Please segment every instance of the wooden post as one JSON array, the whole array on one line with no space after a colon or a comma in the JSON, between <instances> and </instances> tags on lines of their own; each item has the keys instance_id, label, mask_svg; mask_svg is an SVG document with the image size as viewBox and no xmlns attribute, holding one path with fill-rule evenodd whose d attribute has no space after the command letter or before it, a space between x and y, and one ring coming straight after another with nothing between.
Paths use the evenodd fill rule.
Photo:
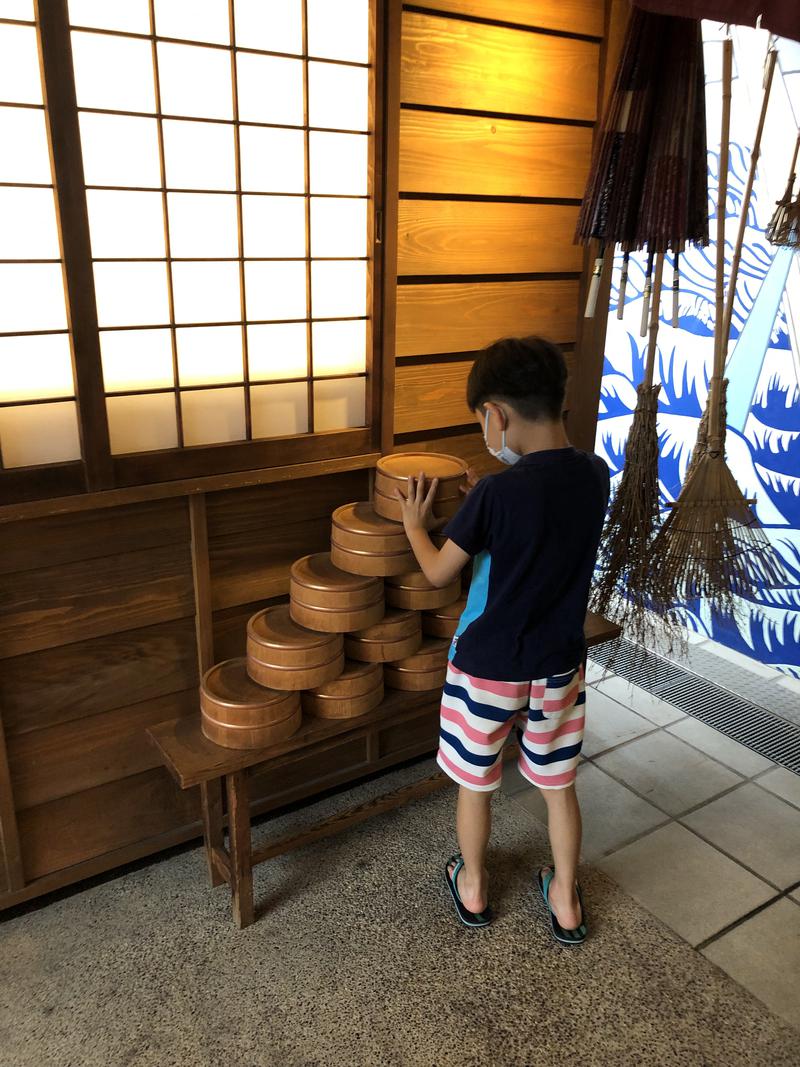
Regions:
<instances>
[{"instance_id":1,"label":"wooden post","mask_svg":"<svg viewBox=\"0 0 800 1067\"><path fill-rule=\"evenodd\" d=\"M87 491L113 488L114 480L106 413L87 206L86 201L70 34L66 0L36 0L36 16L39 26L43 93L46 107L48 135L63 263L65 291L83 458Z\"/></svg>"},{"instance_id":2,"label":"wooden post","mask_svg":"<svg viewBox=\"0 0 800 1067\"><path fill-rule=\"evenodd\" d=\"M8 892L24 888L25 881L12 787L2 718L0 714L0 855L3 861Z\"/></svg>"},{"instance_id":3,"label":"wooden post","mask_svg":"<svg viewBox=\"0 0 800 1067\"><path fill-rule=\"evenodd\" d=\"M226 775L228 809L232 904L234 919L240 929L252 924L254 920L250 812L246 774L245 770Z\"/></svg>"},{"instance_id":4,"label":"wooden post","mask_svg":"<svg viewBox=\"0 0 800 1067\"><path fill-rule=\"evenodd\" d=\"M394 444L395 369L396 363L395 348L397 288L397 243L399 179L400 68L402 0L385 0L382 24L382 53L385 72L383 94L382 139L383 171L381 217L381 333L380 342L381 364L380 432L379 448L383 454L392 452Z\"/></svg>"},{"instance_id":5,"label":"wooden post","mask_svg":"<svg viewBox=\"0 0 800 1067\"><path fill-rule=\"evenodd\" d=\"M213 858L215 848L223 849L224 843L221 779L216 779L200 783L201 806L204 840L209 877L212 887L220 885L224 881Z\"/></svg>"},{"instance_id":6,"label":"wooden post","mask_svg":"<svg viewBox=\"0 0 800 1067\"><path fill-rule=\"evenodd\" d=\"M199 669L201 677L213 665L214 659L210 564L208 542L206 502L205 494L197 494L189 497L190 532L195 606L195 624Z\"/></svg>"}]
</instances>

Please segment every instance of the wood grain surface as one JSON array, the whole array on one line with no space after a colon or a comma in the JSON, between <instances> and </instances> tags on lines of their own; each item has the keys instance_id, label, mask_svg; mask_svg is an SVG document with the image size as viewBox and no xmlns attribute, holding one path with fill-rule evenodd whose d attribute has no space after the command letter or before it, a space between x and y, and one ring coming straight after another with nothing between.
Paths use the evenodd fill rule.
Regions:
<instances>
[{"instance_id":1,"label":"wood grain surface","mask_svg":"<svg viewBox=\"0 0 800 1067\"><path fill-rule=\"evenodd\" d=\"M509 119L404 109L400 114L399 182L401 193L424 193L578 199L582 197L591 157L592 130L586 127L519 121Z\"/></svg>"},{"instance_id":2,"label":"wood grain surface","mask_svg":"<svg viewBox=\"0 0 800 1067\"><path fill-rule=\"evenodd\" d=\"M398 252L398 274L403 275L419 275L509 273L580 273L583 260L583 248L572 243L578 208L573 206L459 201L402 200L399 205Z\"/></svg>"},{"instance_id":3,"label":"wood grain surface","mask_svg":"<svg viewBox=\"0 0 800 1067\"><path fill-rule=\"evenodd\" d=\"M557 343L572 343L575 339L578 280L547 281L451 283L399 286L396 356L401 357L440 353L474 351L500 337L538 333Z\"/></svg>"},{"instance_id":4,"label":"wood grain surface","mask_svg":"<svg viewBox=\"0 0 800 1067\"><path fill-rule=\"evenodd\" d=\"M524 115L593 121L595 117L600 49L597 43L405 11L403 19L401 66L401 99L406 103Z\"/></svg>"},{"instance_id":5,"label":"wood grain surface","mask_svg":"<svg viewBox=\"0 0 800 1067\"><path fill-rule=\"evenodd\" d=\"M520 0L426 0L424 6L429 9L497 20L532 27L538 27L600 37L603 33L603 3L598 0Z\"/></svg>"}]
</instances>

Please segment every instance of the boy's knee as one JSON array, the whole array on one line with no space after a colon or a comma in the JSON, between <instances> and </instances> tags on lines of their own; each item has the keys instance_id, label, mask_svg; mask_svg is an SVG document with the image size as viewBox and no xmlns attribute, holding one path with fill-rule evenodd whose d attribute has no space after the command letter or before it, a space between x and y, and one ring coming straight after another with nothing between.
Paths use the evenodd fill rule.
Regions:
<instances>
[{"instance_id":1,"label":"boy's knee","mask_svg":"<svg viewBox=\"0 0 800 1067\"><path fill-rule=\"evenodd\" d=\"M556 788L538 787L540 793L548 804L556 804L563 803L570 800L575 793L575 781L568 785Z\"/></svg>"}]
</instances>

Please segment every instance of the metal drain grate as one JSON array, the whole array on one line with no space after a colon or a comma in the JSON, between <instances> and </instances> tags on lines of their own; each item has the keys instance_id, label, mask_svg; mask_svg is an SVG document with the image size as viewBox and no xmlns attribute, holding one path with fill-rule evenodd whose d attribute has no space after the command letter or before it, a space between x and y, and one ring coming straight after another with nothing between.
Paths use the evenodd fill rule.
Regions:
<instances>
[{"instance_id":1,"label":"metal drain grate","mask_svg":"<svg viewBox=\"0 0 800 1067\"><path fill-rule=\"evenodd\" d=\"M591 650L590 659L605 666L611 661L614 672L761 755L800 775L800 727L771 713L658 655L622 638Z\"/></svg>"}]
</instances>

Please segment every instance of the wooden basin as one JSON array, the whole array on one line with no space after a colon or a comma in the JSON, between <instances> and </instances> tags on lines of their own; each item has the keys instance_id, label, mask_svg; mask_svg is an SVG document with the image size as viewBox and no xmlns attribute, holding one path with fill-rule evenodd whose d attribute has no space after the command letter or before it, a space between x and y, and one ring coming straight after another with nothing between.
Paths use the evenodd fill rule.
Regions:
<instances>
[{"instance_id":1,"label":"wooden basin","mask_svg":"<svg viewBox=\"0 0 800 1067\"><path fill-rule=\"evenodd\" d=\"M441 608L460 599L462 593L460 576L447 586L438 588L429 583L420 569L400 575L387 578L385 589L386 604L398 608L419 611L427 611Z\"/></svg>"},{"instance_id":2,"label":"wooden basin","mask_svg":"<svg viewBox=\"0 0 800 1067\"><path fill-rule=\"evenodd\" d=\"M344 668L343 640L340 634L315 632L302 626L292 619L288 604L268 608L252 616L247 625L247 669L251 678L261 685L280 690L296 691L315 687L337 678Z\"/></svg>"},{"instance_id":3,"label":"wooden basin","mask_svg":"<svg viewBox=\"0 0 800 1067\"><path fill-rule=\"evenodd\" d=\"M382 457L377 461L373 497L373 505L376 512L387 519L398 521L402 519L400 503L394 497L395 488L399 488L403 494L407 494L409 477L418 475L421 470L428 480L437 476L439 480L433 511L439 517L452 517L458 509L463 499L459 488L466 474L467 464L458 457L435 453L414 452L394 454Z\"/></svg>"},{"instance_id":4,"label":"wooden basin","mask_svg":"<svg viewBox=\"0 0 800 1067\"><path fill-rule=\"evenodd\" d=\"M422 630L425 635L435 637L452 639L456 630L467 601L466 596L461 596L459 599L441 608L422 613Z\"/></svg>"},{"instance_id":5,"label":"wooden basin","mask_svg":"<svg viewBox=\"0 0 800 1067\"><path fill-rule=\"evenodd\" d=\"M422 641L422 633L420 623L420 614L416 611L388 609L381 621L373 626L355 633L347 634L344 639L345 653L349 659L367 662L380 663L404 658L417 651Z\"/></svg>"},{"instance_id":6,"label":"wooden basin","mask_svg":"<svg viewBox=\"0 0 800 1067\"><path fill-rule=\"evenodd\" d=\"M243 657L225 661L212 667L204 676L200 686L201 730L207 739L223 747L235 749L262 748L286 739L296 732L301 723L302 713L299 693L279 691L257 685L247 673L246 661Z\"/></svg>"},{"instance_id":7,"label":"wooden basin","mask_svg":"<svg viewBox=\"0 0 800 1067\"><path fill-rule=\"evenodd\" d=\"M345 505L335 510L332 517L331 546L331 560L339 568L351 573L379 577L403 573L416 566L416 561L405 534L402 524L388 520L377 514L368 501Z\"/></svg>"},{"instance_id":8,"label":"wooden basin","mask_svg":"<svg viewBox=\"0 0 800 1067\"><path fill-rule=\"evenodd\" d=\"M447 660L450 643L448 639L429 638L424 639L418 651L414 654L401 660L386 664L384 668L385 685L393 689L421 691L439 688L443 686L446 676Z\"/></svg>"},{"instance_id":9,"label":"wooden basin","mask_svg":"<svg viewBox=\"0 0 800 1067\"><path fill-rule=\"evenodd\" d=\"M338 719L355 717L365 714L382 702L384 693L383 668L380 663L369 663L346 661L344 670L339 678L302 694L302 706L305 711L317 717Z\"/></svg>"},{"instance_id":10,"label":"wooden basin","mask_svg":"<svg viewBox=\"0 0 800 1067\"><path fill-rule=\"evenodd\" d=\"M309 629L329 633L343 633L362 629L372 625L382 618L385 610L383 583L379 578L354 575L334 566L329 553L318 553L301 558L292 565L290 575L290 615L295 622Z\"/></svg>"}]
</instances>

